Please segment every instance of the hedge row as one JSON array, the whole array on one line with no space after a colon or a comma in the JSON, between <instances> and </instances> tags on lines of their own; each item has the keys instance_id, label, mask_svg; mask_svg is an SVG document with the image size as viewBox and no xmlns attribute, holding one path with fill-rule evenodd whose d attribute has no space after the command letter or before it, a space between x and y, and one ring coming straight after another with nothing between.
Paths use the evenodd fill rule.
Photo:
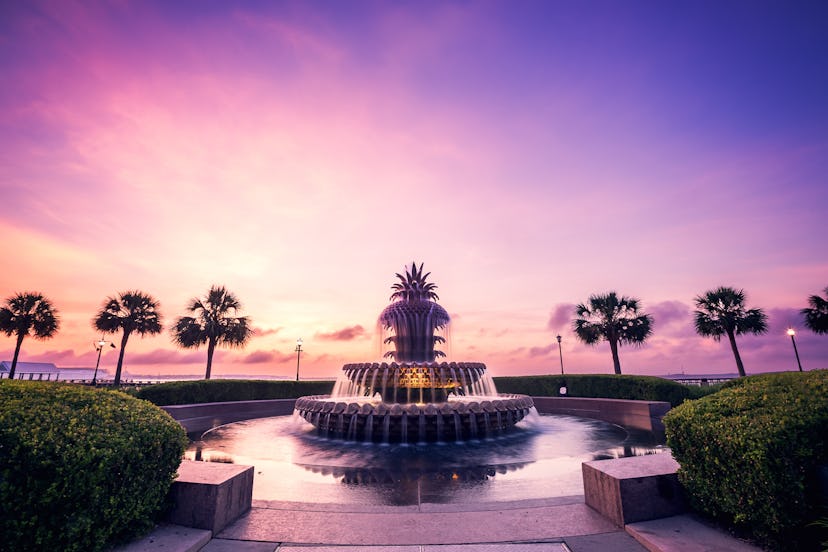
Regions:
<instances>
[{"instance_id":1,"label":"hedge row","mask_svg":"<svg viewBox=\"0 0 828 552\"><path fill-rule=\"evenodd\" d=\"M498 392L526 394L532 396L559 396L559 389L564 385L567 389L567 396L574 397L607 398L639 400L665 401L675 406L689 399L715 392L718 386L702 387L689 387L673 381L651 376L617 375L577 375L558 375L499 377L494 378Z\"/></svg>"},{"instance_id":2,"label":"hedge row","mask_svg":"<svg viewBox=\"0 0 828 552\"><path fill-rule=\"evenodd\" d=\"M668 444L681 467L679 476L696 508L778 549L801 549L808 545L802 542L809 523L817 517L818 497L817 466L826 464L828 457L828 370L801 373L769 374L744 378L731 383L714 395L686 403L672 410L664 419Z\"/></svg>"},{"instance_id":3,"label":"hedge row","mask_svg":"<svg viewBox=\"0 0 828 552\"><path fill-rule=\"evenodd\" d=\"M152 525L154 515L161 509L182 457L187 441L184 430L161 409L120 392L87 388L66 384L2 380L0 387L0 549L20 551L38 550L96 551L145 531Z\"/></svg>"},{"instance_id":4,"label":"hedge row","mask_svg":"<svg viewBox=\"0 0 828 552\"><path fill-rule=\"evenodd\" d=\"M135 392L135 396L161 406L249 400L282 399L296 398L309 395L330 394L333 387L333 381L308 381L264 380L221 380L178 381L144 387Z\"/></svg>"},{"instance_id":5,"label":"hedge row","mask_svg":"<svg viewBox=\"0 0 828 552\"><path fill-rule=\"evenodd\" d=\"M494 381L499 392L525 394L533 396L558 396L560 387L567 386L567 396L667 401L675 406L687 399L694 399L718 390L718 386L700 387L686 386L672 381L649 376L605 375L533 376L495 377ZM135 392L135 396L152 402L158 405L170 405L249 400L296 398L308 395L329 394L333 387L333 381L237 380L199 380L171 382L144 387Z\"/></svg>"}]
</instances>

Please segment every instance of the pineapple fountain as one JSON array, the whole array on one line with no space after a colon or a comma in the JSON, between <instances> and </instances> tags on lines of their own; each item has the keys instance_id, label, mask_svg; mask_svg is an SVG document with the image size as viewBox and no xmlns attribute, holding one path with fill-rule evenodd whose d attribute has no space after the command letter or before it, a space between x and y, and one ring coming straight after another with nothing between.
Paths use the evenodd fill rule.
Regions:
<instances>
[{"instance_id":1,"label":"pineapple fountain","mask_svg":"<svg viewBox=\"0 0 828 552\"><path fill-rule=\"evenodd\" d=\"M446 342L438 332L447 330L450 320L448 313L437 302L436 285L427 281L429 273L423 273L423 265L412 264L410 270L406 267L405 275L397 274L399 281L392 286L391 302L379 316L379 326L390 335L383 342L394 347L385 355L392 362L345 364L330 395L303 397L297 400L295 409L300 416L315 426L321 434L328 437L355 441L397 443L459 441L492 437L508 430L533 410L532 398L524 395L498 394L492 379L486 372L486 364L474 362L436 362L446 354L434 347Z\"/></svg>"}]
</instances>

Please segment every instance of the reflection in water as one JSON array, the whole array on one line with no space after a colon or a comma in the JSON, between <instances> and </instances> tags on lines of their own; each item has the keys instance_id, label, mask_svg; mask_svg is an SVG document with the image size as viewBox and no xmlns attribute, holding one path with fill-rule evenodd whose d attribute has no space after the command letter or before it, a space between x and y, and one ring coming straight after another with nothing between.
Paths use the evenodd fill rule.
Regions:
<instances>
[{"instance_id":1,"label":"reflection in water","mask_svg":"<svg viewBox=\"0 0 828 552\"><path fill-rule=\"evenodd\" d=\"M513 431L495 439L421 445L387 445L333 441L317 436L314 429L298 417L276 417L235 423L212 430L191 445L186 456L191 459L231 462L255 466L254 498L319 503L353 503L403 505L426 503L455 503L517 500L582 495L581 463L592 460L655 453L661 450L649 434L632 432L608 423L566 416L532 414L515 427Z\"/></svg>"}]
</instances>

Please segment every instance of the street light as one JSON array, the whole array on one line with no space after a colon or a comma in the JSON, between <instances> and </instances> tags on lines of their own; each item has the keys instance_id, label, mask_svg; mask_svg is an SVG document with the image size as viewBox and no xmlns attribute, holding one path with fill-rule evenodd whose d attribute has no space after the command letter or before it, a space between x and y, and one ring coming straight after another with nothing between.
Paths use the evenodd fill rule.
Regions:
<instances>
[{"instance_id":1,"label":"street light","mask_svg":"<svg viewBox=\"0 0 828 552\"><path fill-rule=\"evenodd\" d=\"M92 382L92 386L96 386L96 379L101 357L102 351L105 345L109 344L113 348L117 347L114 344L114 343L104 340L102 335L100 340L92 343L98 353L97 358L96 365L93 376Z\"/></svg>"},{"instance_id":2,"label":"street light","mask_svg":"<svg viewBox=\"0 0 828 552\"><path fill-rule=\"evenodd\" d=\"M559 346L559 350L561 369L561 373L563 376L564 372L563 362L562 355L562 350L561 346L562 336L557 334L556 339Z\"/></svg>"},{"instance_id":3,"label":"street light","mask_svg":"<svg viewBox=\"0 0 828 552\"><path fill-rule=\"evenodd\" d=\"M295 350L297 353L297 363L296 380L298 383L299 379L299 372L300 354L302 350L301 348L303 343L303 342L302 338L298 338L296 343L297 343Z\"/></svg>"},{"instance_id":4,"label":"street light","mask_svg":"<svg viewBox=\"0 0 828 552\"><path fill-rule=\"evenodd\" d=\"M796 358L799 370L801 372L803 371L801 363L796 344L795 339L795 330L792 328L788 328L787 333L791 338Z\"/></svg>"}]
</instances>

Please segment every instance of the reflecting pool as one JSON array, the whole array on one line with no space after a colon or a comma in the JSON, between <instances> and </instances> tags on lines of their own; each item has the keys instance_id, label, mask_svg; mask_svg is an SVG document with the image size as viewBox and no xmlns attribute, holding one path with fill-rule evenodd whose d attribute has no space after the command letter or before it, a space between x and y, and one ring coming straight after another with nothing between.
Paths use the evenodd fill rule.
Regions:
<instances>
[{"instance_id":1,"label":"reflecting pool","mask_svg":"<svg viewBox=\"0 0 828 552\"><path fill-rule=\"evenodd\" d=\"M583 495L581 463L592 460L657 453L663 451L649 433L637 432L604 422L562 415L540 415L533 413L504 435L492 439L410 445L350 442L319 437L315 429L297 416L285 416L243 421L216 428L192 443L185 458L255 466L253 498L325 504L417 505L423 503L448 504L481 503Z\"/></svg>"}]
</instances>

